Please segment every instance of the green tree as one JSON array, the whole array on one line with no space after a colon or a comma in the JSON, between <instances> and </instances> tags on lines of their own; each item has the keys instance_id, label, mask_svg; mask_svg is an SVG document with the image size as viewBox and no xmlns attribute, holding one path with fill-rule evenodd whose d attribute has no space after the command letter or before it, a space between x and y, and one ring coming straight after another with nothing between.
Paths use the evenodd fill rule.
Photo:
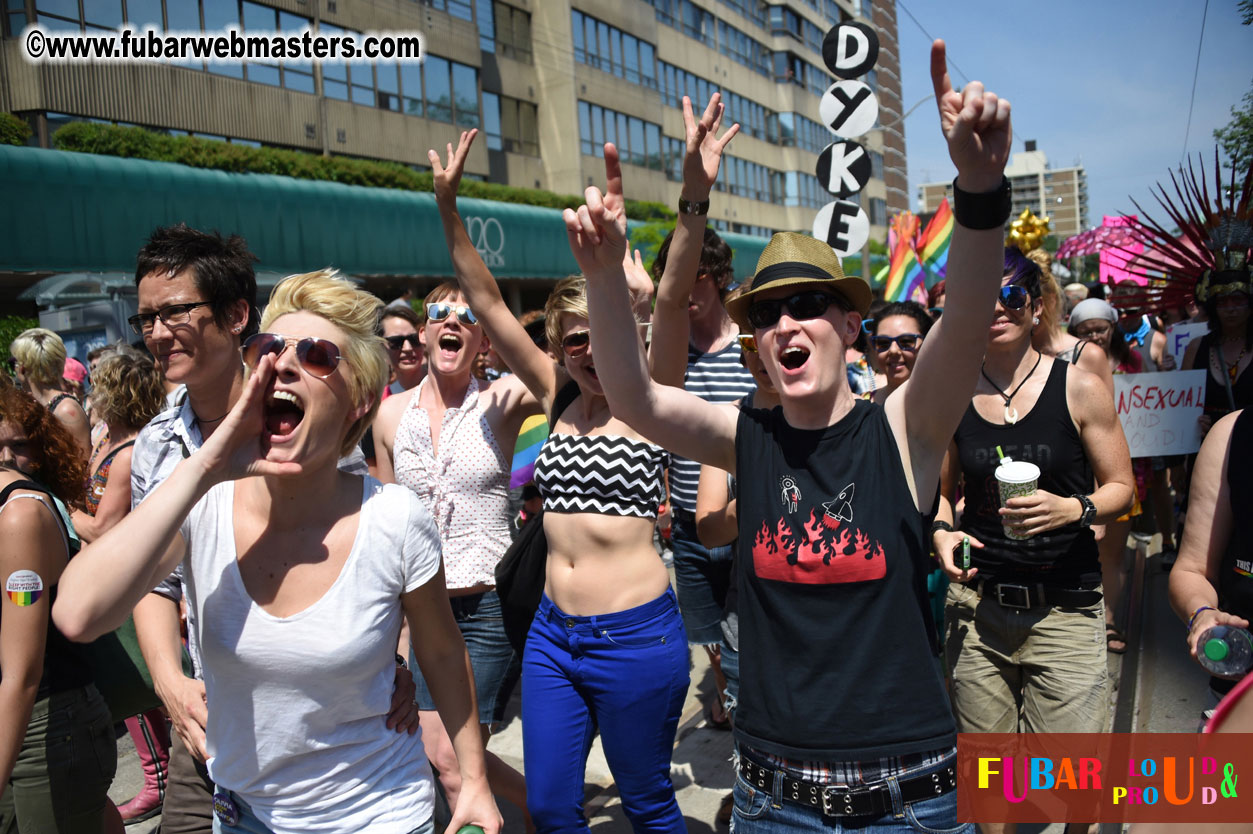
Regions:
<instances>
[{"instance_id":1,"label":"green tree","mask_svg":"<svg viewBox=\"0 0 1253 834\"><path fill-rule=\"evenodd\" d=\"M0 144L24 146L31 134L31 130L25 121L10 113L0 112Z\"/></svg>"},{"instance_id":2,"label":"green tree","mask_svg":"<svg viewBox=\"0 0 1253 834\"><path fill-rule=\"evenodd\" d=\"M1218 142L1229 164L1240 172L1246 171L1253 162L1253 89L1243 96L1243 108L1231 107L1232 120L1226 126L1215 130L1213 135Z\"/></svg>"},{"instance_id":3,"label":"green tree","mask_svg":"<svg viewBox=\"0 0 1253 834\"><path fill-rule=\"evenodd\" d=\"M39 326L38 319L17 315L0 316L0 359L7 359L10 355L9 349L11 342L25 330Z\"/></svg>"}]
</instances>

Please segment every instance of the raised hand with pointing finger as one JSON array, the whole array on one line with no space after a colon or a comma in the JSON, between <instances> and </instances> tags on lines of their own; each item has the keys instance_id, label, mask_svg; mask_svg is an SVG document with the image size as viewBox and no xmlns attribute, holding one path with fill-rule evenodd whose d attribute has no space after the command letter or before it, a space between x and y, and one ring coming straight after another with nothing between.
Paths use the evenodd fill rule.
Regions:
<instances>
[{"instance_id":1,"label":"raised hand with pointing finger","mask_svg":"<svg viewBox=\"0 0 1253 834\"><path fill-rule=\"evenodd\" d=\"M945 42L937 39L931 48L931 73L942 131L948 146L950 156L958 171L958 185L967 192L976 193L991 191L999 185L1011 149L1012 133L1009 101L985 90L982 82L973 81L960 91L954 90L947 70Z\"/></svg>"},{"instance_id":2,"label":"raised hand with pointing finger","mask_svg":"<svg viewBox=\"0 0 1253 834\"><path fill-rule=\"evenodd\" d=\"M621 272L627 245L627 226L619 155L614 143L605 143L604 154L607 181L604 193L594 186L589 186L585 191L585 203L576 210L565 209L562 216L567 228L571 250L585 276L591 278L593 273L616 269Z\"/></svg>"}]
</instances>

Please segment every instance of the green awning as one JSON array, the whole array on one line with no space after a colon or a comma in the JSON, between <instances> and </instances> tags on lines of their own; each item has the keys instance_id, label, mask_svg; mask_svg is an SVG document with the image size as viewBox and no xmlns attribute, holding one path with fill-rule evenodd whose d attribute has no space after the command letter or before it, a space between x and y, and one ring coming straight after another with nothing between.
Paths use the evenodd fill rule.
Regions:
<instances>
[{"instance_id":1,"label":"green awning","mask_svg":"<svg viewBox=\"0 0 1253 834\"><path fill-rule=\"evenodd\" d=\"M265 272L294 273L331 265L350 275L445 277L453 273L433 195L268 175L231 173L168 163L24 147L0 146L0 272L133 272L136 253L154 228L182 221L194 227L244 235ZM559 212L553 209L464 198L459 203L472 239L497 278L556 279L577 271ZM725 233L735 252L735 272L741 279L751 275L766 239Z\"/></svg>"}]
</instances>

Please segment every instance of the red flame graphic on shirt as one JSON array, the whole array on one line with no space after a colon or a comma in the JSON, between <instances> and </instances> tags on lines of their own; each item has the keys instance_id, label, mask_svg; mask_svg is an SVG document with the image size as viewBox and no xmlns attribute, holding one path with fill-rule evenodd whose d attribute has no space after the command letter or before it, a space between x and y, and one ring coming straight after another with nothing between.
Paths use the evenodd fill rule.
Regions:
<instances>
[{"instance_id":1,"label":"red flame graphic on shirt","mask_svg":"<svg viewBox=\"0 0 1253 834\"><path fill-rule=\"evenodd\" d=\"M833 516L819 513L811 510L810 519L796 531L781 517L772 528L768 522L763 522L753 541L752 551L756 575L761 578L804 584L834 584L882 579L886 573L886 561L882 547L865 533Z\"/></svg>"}]
</instances>

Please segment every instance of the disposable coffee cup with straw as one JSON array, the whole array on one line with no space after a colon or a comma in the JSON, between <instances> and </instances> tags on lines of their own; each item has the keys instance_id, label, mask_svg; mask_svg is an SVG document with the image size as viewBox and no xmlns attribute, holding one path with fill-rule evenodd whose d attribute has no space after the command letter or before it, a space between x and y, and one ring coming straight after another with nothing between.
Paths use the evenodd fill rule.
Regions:
<instances>
[{"instance_id":1,"label":"disposable coffee cup with straw","mask_svg":"<svg viewBox=\"0 0 1253 834\"><path fill-rule=\"evenodd\" d=\"M1017 461L1005 456L1000 446L996 448L1000 463L994 473L998 483L1001 506L1004 507L1010 498L1032 495L1036 492L1040 471L1035 464L1024 461ZM1003 521L1003 529L1006 537L1013 540L1025 540L1032 537L1018 531L1015 524L1007 519Z\"/></svg>"}]
</instances>

